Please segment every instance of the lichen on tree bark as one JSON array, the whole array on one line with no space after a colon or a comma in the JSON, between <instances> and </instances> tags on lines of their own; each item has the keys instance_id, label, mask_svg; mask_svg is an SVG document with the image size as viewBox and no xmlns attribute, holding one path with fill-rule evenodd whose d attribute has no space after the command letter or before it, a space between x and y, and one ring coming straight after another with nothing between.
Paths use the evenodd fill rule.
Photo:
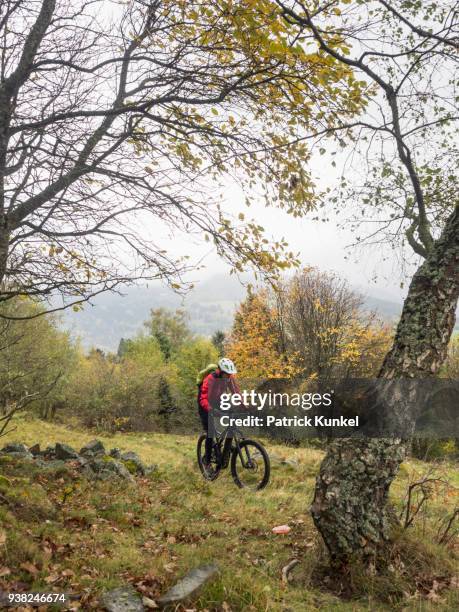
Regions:
<instances>
[{"instance_id":1,"label":"lichen on tree bark","mask_svg":"<svg viewBox=\"0 0 459 612\"><path fill-rule=\"evenodd\" d=\"M318 476L311 511L314 522L334 560L343 563L354 553L372 553L390 537L390 525L387 505L390 486L405 456L407 443L404 439L361 438L336 440L329 447ZM459 294L459 206L450 216L441 235L413 278L405 301L392 348L386 357L379 374L381 379L423 379L435 376L444 360L455 322L455 315ZM411 419L407 402L401 402L396 393L390 392L386 403L398 420Z\"/></svg>"}]
</instances>

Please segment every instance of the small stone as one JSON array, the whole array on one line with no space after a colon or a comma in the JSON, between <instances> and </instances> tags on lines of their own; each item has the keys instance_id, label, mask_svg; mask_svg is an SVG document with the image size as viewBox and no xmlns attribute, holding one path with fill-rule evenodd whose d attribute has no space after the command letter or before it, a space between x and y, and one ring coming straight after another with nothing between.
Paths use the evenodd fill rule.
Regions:
<instances>
[{"instance_id":1,"label":"small stone","mask_svg":"<svg viewBox=\"0 0 459 612\"><path fill-rule=\"evenodd\" d=\"M40 455L40 444L37 443L29 448L28 450L31 454L35 456Z\"/></svg>"},{"instance_id":2,"label":"small stone","mask_svg":"<svg viewBox=\"0 0 459 612\"><path fill-rule=\"evenodd\" d=\"M103 444L100 440L95 439L91 441L87 444L82 447L80 451L80 455L105 455L105 448Z\"/></svg>"},{"instance_id":3,"label":"small stone","mask_svg":"<svg viewBox=\"0 0 459 612\"><path fill-rule=\"evenodd\" d=\"M144 607L141 598L135 590L130 587L121 587L107 592L102 595L101 601L104 607L107 612L144 612Z\"/></svg>"},{"instance_id":4,"label":"small stone","mask_svg":"<svg viewBox=\"0 0 459 612\"><path fill-rule=\"evenodd\" d=\"M127 468L121 463L114 460L96 459L90 462L89 466L95 473L99 479L106 480L115 477L119 477L130 481L134 480Z\"/></svg>"},{"instance_id":5,"label":"small stone","mask_svg":"<svg viewBox=\"0 0 459 612\"><path fill-rule=\"evenodd\" d=\"M292 457L288 458L277 455L273 453L270 453L270 463L273 465L277 464L280 465L287 465L293 467L298 467L299 465L298 460Z\"/></svg>"},{"instance_id":6,"label":"small stone","mask_svg":"<svg viewBox=\"0 0 459 612\"><path fill-rule=\"evenodd\" d=\"M163 606L171 604L178 604L196 593L200 587L204 584L218 572L218 567L213 564L199 567L190 571L174 586L164 595L158 599L158 604Z\"/></svg>"},{"instance_id":7,"label":"small stone","mask_svg":"<svg viewBox=\"0 0 459 612\"><path fill-rule=\"evenodd\" d=\"M148 610L153 609L158 609L159 607L155 601L150 598L143 596L142 598L142 602L143 604Z\"/></svg>"},{"instance_id":8,"label":"small stone","mask_svg":"<svg viewBox=\"0 0 459 612\"><path fill-rule=\"evenodd\" d=\"M89 462L89 466L93 471L97 473L102 471L106 469L106 462L105 462L101 459L94 459Z\"/></svg>"},{"instance_id":9,"label":"small stone","mask_svg":"<svg viewBox=\"0 0 459 612\"><path fill-rule=\"evenodd\" d=\"M109 463L109 471L113 472L113 473L122 478L130 481L134 481L133 477L132 476L126 467L121 463L116 461L113 461Z\"/></svg>"},{"instance_id":10,"label":"small stone","mask_svg":"<svg viewBox=\"0 0 459 612\"><path fill-rule=\"evenodd\" d=\"M7 454L14 453L24 453L28 455L29 451L28 447L24 444L15 442L16 443L9 443L5 445L2 449L2 452Z\"/></svg>"},{"instance_id":11,"label":"small stone","mask_svg":"<svg viewBox=\"0 0 459 612\"><path fill-rule=\"evenodd\" d=\"M26 452L20 451L22 452L13 452L11 451L5 454L11 458L16 459L27 461L32 461L34 460L34 456L26 450Z\"/></svg>"},{"instance_id":12,"label":"small stone","mask_svg":"<svg viewBox=\"0 0 459 612\"><path fill-rule=\"evenodd\" d=\"M291 459L284 459L279 462L283 465L287 465L291 467L296 468L300 465L299 464L297 460L293 458L289 458Z\"/></svg>"},{"instance_id":13,"label":"small stone","mask_svg":"<svg viewBox=\"0 0 459 612\"><path fill-rule=\"evenodd\" d=\"M7 592L0 589L0 606L4 607L4 609L8 609L6 608L10 607L10 601L8 597L8 593Z\"/></svg>"},{"instance_id":14,"label":"small stone","mask_svg":"<svg viewBox=\"0 0 459 612\"><path fill-rule=\"evenodd\" d=\"M81 475L89 480L97 479L96 478L97 476L93 469L88 465L84 465L81 471Z\"/></svg>"},{"instance_id":15,"label":"small stone","mask_svg":"<svg viewBox=\"0 0 459 612\"><path fill-rule=\"evenodd\" d=\"M145 466L141 460L137 453L130 451L132 452L126 452L121 454L121 460L127 464L129 469L131 465L135 467L135 471L141 474L145 474Z\"/></svg>"},{"instance_id":16,"label":"small stone","mask_svg":"<svg viewBox=\"0 0 459 612\"><path fill-rule=\"evenodd\" d=\"M121 457L121 453L120 449L116 448L112 448L110 451L109 455L114 458L116 459L120 459Z\"/></svg>"},{"instance_id":17,"label":"small stone","mask_svg":"<svg viewBox=\"0 0 459 612\"><path fill-rule=\"evenodd\" d=\"M56 443L55 448L55 455L57 459L64 460L73 459L77 459L79 455L73 448L66 444Z\"/></svg>"}]
</instances>

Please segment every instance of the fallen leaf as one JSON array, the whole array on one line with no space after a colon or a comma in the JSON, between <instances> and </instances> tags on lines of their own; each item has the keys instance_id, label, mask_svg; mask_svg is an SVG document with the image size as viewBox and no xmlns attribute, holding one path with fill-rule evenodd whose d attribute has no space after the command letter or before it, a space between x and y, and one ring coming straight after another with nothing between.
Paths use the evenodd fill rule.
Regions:
<instances>
[{"instance_id":1,"label":"fallen leaf","mask_svg":"<svg viewBox=\"0 0 459 612\"><path fill-rule=\"evenodd\" d=\"M47 584L51 584L57 582L57 580L59 580L60 576L55 574L51 574L44 579L44 580Z\"/></svg>"},{"instance_id":2,"label":"fallen leaf","mask_svg":"<svg viewBox=\"0 0 459 612\"><path fill-rule=\"evenodd\" d=\"M23 569L33 576L35 576L39 573L39 569L33 564L31 563L25 562L20 564L20 568Z\"/></svg>"},{"instance_id":3,"label":"fallen leaf","mask_svg":"<svg viewBox=\"0 0 459 612\"><path fill-rule=\"evenodd\" d=\"M443 603L444 601L441 596L437 593L433 591L431 591L426 595L426 599L436 603Z\"/></svg>"},{"instance_id":4,"label":"fallen leaf","mask_svg":"<svg viewBox=\"0 0 459 612\"><path fill-rule=\"evenodd\" d=\"M156 609L159 607L154 600L151 599L145 596L142 597L142 602L145 607L149 609Z\"/></svg>"},{"instance_id":5,"label":"fallen leaf","mask_svg":"<svg viewBox=\"0 0 459 612\"><path fill-rule=\"evenodd\" d=\"M6 567L0 567L0 577L6 576L11 574L11 572L10 568Z\"/></svg>"},{"instance_id":6,"label":"fallen leaf","mask_svg":"<svg viewBox=\"0 0 459 612\"><path fill-rule=\"evenodd\" d=\"M459 575L455 576L453 576L450 581L450 588L452 588L459 589Z\"/></svg>"}]
</instances>

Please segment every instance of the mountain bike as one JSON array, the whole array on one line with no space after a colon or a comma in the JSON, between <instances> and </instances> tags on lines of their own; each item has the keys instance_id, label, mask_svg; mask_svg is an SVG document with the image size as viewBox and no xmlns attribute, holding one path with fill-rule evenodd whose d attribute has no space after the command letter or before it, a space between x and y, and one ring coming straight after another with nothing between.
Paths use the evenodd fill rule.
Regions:
<instances>
[{"instance_id":1,"label":"mountain bike","mask_svg":"<svg viewBox=\"0 0 459 612\"><path fill-rule=\"evenodd\" d=\"M199 437L197 445L197 458L200 471L207 480L213 481L218 477L222 469L226 469L231 463L231 473L234 481L238 487L254 490L260 490L267 486L270 476L270 462L268 454L262 444L254 440L244 438L242 432L234 427L228 427L220 433L216 433L213 440L210 469L206 469L204 462L205 456L205 443L207 434L203 434Z\"/></svg>"}]
</instances>

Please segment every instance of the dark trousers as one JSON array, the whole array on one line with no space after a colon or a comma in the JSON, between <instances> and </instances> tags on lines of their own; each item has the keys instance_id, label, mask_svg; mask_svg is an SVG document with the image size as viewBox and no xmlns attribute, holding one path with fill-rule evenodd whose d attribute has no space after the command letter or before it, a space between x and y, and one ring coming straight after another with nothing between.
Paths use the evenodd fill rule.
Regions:
<instances>
[{"instance_id":1,"label":"dark trousers","mask_svg":"<svg viewBox=\"0 0 459 612\"><path fill-rule=\"evenodd\" d=\"M204 431L208 434L209 425L209 413L206 411L199 405L199 414L202 424ZM205 463L208 464L210 463L212 450L212 438L208 435L207 435L205 443Z\"/></svg>"}]
</instances>

